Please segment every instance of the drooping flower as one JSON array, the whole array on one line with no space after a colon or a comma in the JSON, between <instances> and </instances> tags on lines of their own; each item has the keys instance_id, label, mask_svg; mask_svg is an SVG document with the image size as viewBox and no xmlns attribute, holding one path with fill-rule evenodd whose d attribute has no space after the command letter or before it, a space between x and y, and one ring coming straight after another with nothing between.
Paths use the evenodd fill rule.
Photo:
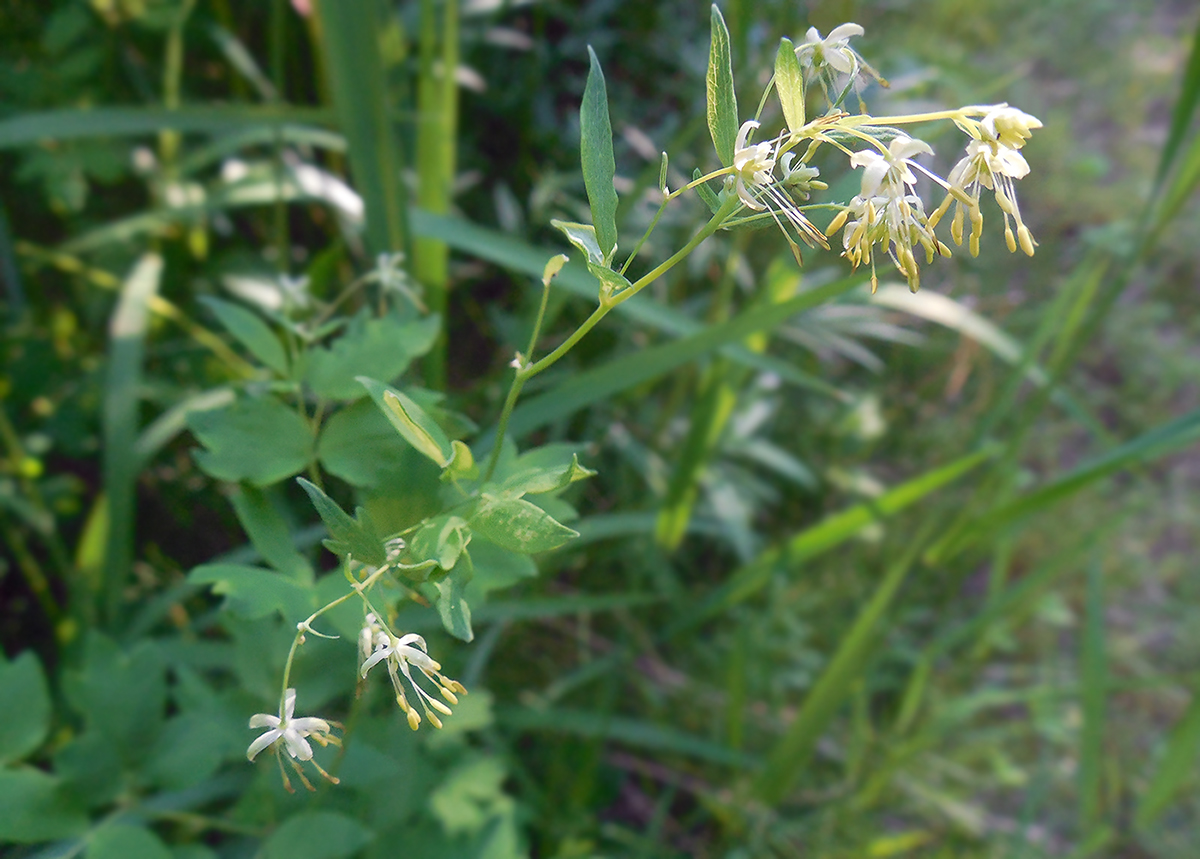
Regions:
<instances>
[{"instance_id":1,"label":"drooping flower","mask_svg":"<svg viewBox=\"0 0 1200 859\"><path fill-rule=\"evenodd\" d=\"M773 180L773 172L775 164L774 149L771 143L765 142L747 144L749 133L761 126L757 121L749 120L742 124L736 137L733 164L738 196L747 207L760 211L766 207L751 194L751 188L768 186Z\"/></svg>"},{"instance_id":2,"label":"drooping flower","mask_svg":"<svg viewBox=\"0 0 1200 859\"><path fill-rule=\"evenodd\" d=\"M912 191L917 179L911 168L917 168L939 183L944 182L912 160L917 154L932 154L932 149L922 141L898 134L882 152L871 148L851 155L851 166L864 168L860 193L832 221L826 231L828 236L843 228L843 254L855 268L864 263L871 266L872 293L879 287L872 248L877 244L884 248L896 267L905 277L914 293L919 287L919 269L912 249L919 244L924 249L927 263L936 255L949 256L949 249L938 240L925 213L922 199Z\"/></svg>"},{"instance_id":3,"label":"drooping flower","mask_svg":"<svg viewBox=\"0 0 1200 859\"><path fill-rule=\"evenodd\" d=\"M767 211L787 238L799 261L799 251L780 218L780 214L801 239L810 246L828 246L823 235L815 228L790 197L786 187L796 186L798 193L804 193L799 187L802 182L814 187L824 184L812 182L819 171L799 165L793 168L794 153L785 152L779 162L785 173L784 180L777 180L774 174L780 140L751 144L747 142L750 133L759 127L759 122L749 120L740 127L735 144L733 164L735 189L744 206L755 211Z\"/></svg>"},{"instance_id":4,"label":"drooping flower","mask_svg":"<svg viewBox=\"0 0 1200 859\"><path fill-rule=\"evenodd\" d=\"M954 202L955 211L951 225L951 236L960 246L963 239L964 216L970 216L969 248L972 255L978 255L983 218L979 203L982 187L992 191L1003 215L1006 243L1011 253L1019 247L1032 257L1036 243L1021 217L1013 181L1029 174L1029 165L1019 150L1030 137L1032 129L1042 127L1039 119L1003 103L991 108L981 121L974 123L958 123L974 138L968 142L965 156L958 162L947 177L949 193L930 218L935 225Z\"/></svg>"},{"instance_id":5,"label":"drooping flower","mask_svg":"<svg viewBox=\"0 0 1200 859\"><path fill-rule=\"evenodd\" d=\"M848 45L850 38L864 35L863 27L854 23L844 23L833 30L824 39L815 27L810 27L806 34L805 41L796 47L796 54L801 64L817 69L826 65L843 74L855 74L862 65L861 57Z\"/></svg>"},{"instance_id":6,"label":"drooping flower","mask_svg":"<svg viewBox=\"0 0 1200 859\"><path fill-rule=\"evenodd\" d=\"M273 747L283 776L284 786L289 792L293 791L283 764L281 751L286 750L289 756L289 762L306 788L310 790L315 790L295 761L310 762L320 774L332 783L337 784L339 780L325 771L313 758L313 750L308 737L323 746L331 744L340 745L340 740L331 733L331 722L317 717L294 717L296 690L289 688L285 693L282 710L278 715L259 713L249 719L249 728L269 728L253 741L247 749L247 759L253 761L260 752L269 747Z\"/></svg>"},{"instance_id":7,"label":"drooping flower","mask_svg":"<svg viewBox=\"0 0 1200 859\"><path fill-rule=\"evenodd\" d=\"M435 687L442 697L451 704L458 704L457 695L464 695L468 692L463 685L442 675L440 664L428 655L426 642L420 635L409 633L398 638L378 625L373 615L368 615L360 636L360 656L363 652L364 642L373 641L373 649L361 664L360 675L365 678L371 667L385 660L398 703L411 728L417 731L421 721L420 715L408 702L400 677L402 673L416 695L426 716L435 727L441 728L442 724L435 712L450 716L450 708L429 694L412 676L411 669L414 665Z\"/></svg>"}]
</instances>

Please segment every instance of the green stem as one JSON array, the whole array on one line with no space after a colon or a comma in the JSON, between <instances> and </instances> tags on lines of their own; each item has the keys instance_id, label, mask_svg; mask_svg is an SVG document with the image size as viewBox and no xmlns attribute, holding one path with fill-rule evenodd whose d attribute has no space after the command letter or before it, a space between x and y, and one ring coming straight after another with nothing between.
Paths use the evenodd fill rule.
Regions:
<instances>
[{"instance_id":1,"label":"green stem","mask_svg":"<svg viewBox=\"0 0 1200 859\"><path fill-rule=\"evenodd\" d=\"M547 369L563 357L615 307L632 297L667 272L684 259L700 244L718 230L728 217L740 204L739 197L731 194L722 204L706 225L686 244L672 256L617 295L603 295L599 305L587 319L558 347L549 354L535 363L518 368L506 399L497 427L497 433L483 478L484 482L490 479L494 472L510 418L524 383L529 379ZM710 175L718 175L729 170L726 169Z\"/></svg>"}]
</instances>

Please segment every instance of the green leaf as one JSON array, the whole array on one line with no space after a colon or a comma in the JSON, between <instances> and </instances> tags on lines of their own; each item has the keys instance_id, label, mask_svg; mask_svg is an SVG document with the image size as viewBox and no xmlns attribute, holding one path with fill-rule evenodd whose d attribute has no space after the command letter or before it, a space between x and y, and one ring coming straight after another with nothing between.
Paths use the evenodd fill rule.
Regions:
<instances>
[{"instance_id":1,"label":"green leaf","mask_svg":"<svg viewBox=\"0 0 1200 859\"><path fill-rule=\"evenodd\" d=\"M87 829L88 819L78 807L66 800L60 788L60 780L39 770L23 769L0 769L0 842L17 843L30 843L67 838L81 834Z\"/></svg>"},{"instance_id":2,"label":"green leaf","mask_svg":"<svg viewBox=\"0 0 1200 859\"><path fill-rule=\"evenodd\" d=\"M128 649L123 649L110 639L93 631L86 639L86 649L82 666L67 673L64 679L64 693L74 709L84 717L88 735L101 738L105 745L116 750L126 763L146 755L147 744L156 738L164 719L167 697L165 669L157 644L147 639Z\"/></svg>"},{"instance_id":3,"label":"green leaf","mask_svg":"<svg viewBox=\"0 0 1200 859\"><path fill-rule=\"evenodd\" d=\"M4 718L0 720L0 765L19 760L39 747L47 735L51 713L51 706L48 689L43 671L37 656L31 651L26 651L10 662L0 664L0 699L14 705L7 707Z\"/></svg>"},{"instance_id":4,"label":"green leaf","mask_svg":"<svg viewBox=\"0 0 1200 859\"><path fill-rule=\"evenodd\" d=\"M718 156L723 166L732 166L738 126L738 111L733 79L729 32L719 8L713 3L711 17L711 47L706 80L707 96L707 118L711 136Z\"/></svg>"},{"instance_id":5,"label":"green leaf","mask_svg":"<svg viewBox=\"0 0 1200 859\"><path fill-rule=\"evenodd\" d=\"M188 575L188 581L194 584L211 585L213 592L226 597L223 608L239 616L250 619L264 617L279 611L288 622L297 622L307 617L316 608L313 590L280 573L265 568L234 564L206 564L194 568Z\"/></svg>"},{"instance_id":6,"label":"green leaf","mask_svg":"<svg viewBox=\"0 0 1200 859\"><path fill-rule=\"evenodd\" d=\"M473 576L473 572L470 555L463 555L461 561L444 577L434 583L439 593L437 608L444 627L452 635L465 642L471 642L474 637L471 622L471 612L468 604L464 597L465 590Z\"/></svg>"},{"instance_id":7,"label":"green leaf","mask_svg":"<svg viewBox=\"0 0 1200 859\"><path fill-rule=\"evenodd\" d=\"M216 478L233 482L244 480L259 486L270 485L302 471L312 460L314 455L312 434L307 423L301 415L272 397L242 399L227 408L188 414L188 424L193 433L208 450L196 452L195 459L203 471Z\"/></svg>"},{"instance_id":8,"label":"green leaf","mask_svg":"<svg viewBox=\"0 0 1200 859\"><path fill-rule=\"evenodd\" d=\"M805 101L805 86L802 69L796 56L794 44L788 38L783 38L778 49L775 66L775 85L789 131L798 132L806 123Z\"/></svg>"},{"instance_id":9,"label":"green leaf","mask_svg":"<svg viewBox=\"0 0 1200 859\"><path fill-rule=\"evenodd\" d=\"M562 232L570 243L584 254L587 262L603 265L604 261L604 255L601 250L595 227L589 225L552 219L550 224Z\"/></svg>"},{"instance_id":10,"label":"green leaf","mask_svg":"<svg viewBox=\"0 0 1200 859\"><path fill-rule=\"evenodd\" d=\"M102 827L89 837L88 842L87 859L172 859L172 853L159 837L143 827L119 823L113 823Z\"/></svg>"},{"instance_id":11,"label":"green leaf","mask_svg":"<svg viewBox=\"0 0 1200 859\"><path fill-rule=\"evenodd\" d=\"M467 445L458 440L451 440L451 446L452 452L450 460L444 467L443 479L452 480L459 480L478 478L479 470L471 450Z\"/></svg>"},{"instance_id":12,"label":"green leaf","mask_svg":"<svg viewBox=\"0 0 1200 859\"><path fill-rule=\"evenodd\" d=\"M332 538L323 542L330 551L342 557L349 555L358 562L377 567L387 563L387 557L381 536L376 532L373 524L363 508L356 508L356 518L351 517L319 487L301 477L297 480L309 496Z\"/></svg>"},{"instance_id":13,"label":"green leaf","mask_svg":"<svg viewBox=\"0 0 1200 859\"><path fill-rule=\"evenodd\" d=\"M413 359L429 351L440 332L440 318L432 315L417 321L406 321L395 312L373 320L364 311L356 315L341 335L328 347L316 347L308 353L304 379L317 395L328 399L356 400L365 394L356 377L369 373L387 381L394 380L405 371Z\"/></svg>"},{"instance_id":14,"label":"green leaf","mask_svg":"<svg viewBox=\"0 0 1200 859\"><path fill-rule=\"evenodd\" d=\"M503 548L526 554L534 554L558 548L577 536L578 532L564 526L539 507L522 499L503 498L483 493L478 506L470 521L470 526L473 532Z\"/></svg>"},{"instance_id":15,"label":"green leaf","mask_svg":"<svg viewBox=\"0 0 1200 859\"><path fill-rule=\"evenodd\" d=\"M212 776L224 761L244 755L244 735L240 729L245 725L220 717L215 708L185 712L173 716L165 723L163 731L148 759L144 772L158 785L169 790L178 790L198 784Z\"/></svg>"},{"instance_id":16,"label":"green leaf","mask_svg":"<svg viewBox=\"0 0 1200 859\"><path fill-rule=\"evenodd\" d=\"M281 376L288 375L288 359L283 347L275 333L260 316L245 307L210 296L203 296L198 300L213 313L224 327L253 355L265 365Z\"/></svg>"},{"instance_id":17,"label":"green leaf","mask_svg":"<svg viewBox=\"0 0 1200 859\"><path fill-rule=\"evenodd\" d=\"M510 470L510 475L500 485L501 492L512 497L518 497L525 494L538 494L559 491L574 482L595 476L597 472L579 465L577 454L570 452L570 462L553 461L564 454L559 448L548 447L529 452L519 457Z\"/></svg>"},{"instance_id":18,"label":"green leaf","mask_svg":"<svg viewBox=\"0 0 1200 859\"><path fill-rule=\"evenodd\" d=\"M508 774L503 762L495 756L477 756L455 768L430 796L430 810L450 835L473 834L481 830L495 816L511 809L514 804L513 799L505 794L503 786Z\"/></svg>"},{"instance_id":19,"label":"green leaf","mask_svg":"<svg viewBox=\"0 0 1200 859\"><path fill-rule=\"evenodd\" d=\"M589 44L588 49L590 66L580 111L581 145L581 160L585 186L602 262L607 268L615 251L618 239L616 223L618 200L614 185L615 166L609 110L604 76L596 54Z\"/></svg>"},{"instance_id":20,"label":"green leaf","mask_svg":"<svg viewBox=\"0 0 1200 859\"><path fill-rule=\"evenodd\" d=\"M296 550L291 531L286 520L266 493L255 487L243 485L230 499L238 519L254 547L262 558L276 570L304 584L311 584L313 580L313 569L307 560Z\"/></svg>"},{"instance_id":21,"label":"green leaf","mask_svg":"<svg viewBox=\"0 0 1200 859\"><path fill-rule=\"evenodd\" d=\"M695 190L702 200L708 207L713 214L716 214L720 207L721 203L719 198L712 190L706 182L695 186ZM699 179L704 175L699 167L694 169L693 176L693 181Z\"/></svg>"},{"instance_id":22,"label":"green leaf","mask_svg":"<svg viewBox=\"0 0 1200 859\"><path fill-rule=\"evenodd\" d=\"M624 275L609 268L609 259L601 251L601 245L593 226L557 220L551 220L552 225L562 231L570 243L585 254L587 267L590 273L600 281L602 295L615 295L632 284Z\"/></svg>"},{"instance_id":23,"label":"green leaf","mask_svg":"<svg viewBox=\"0 0 1200 859\"><path fill-rule=\"evenodd\" d=\"M407 555L417 561L433 560L442 570L450 570L455 567L470 540L470 531L467 526L467 521L461 517L450 514L444 514L425 521L413 534L408 545Z\"/></svg>"},{"instance_id":24,"label":"green leaf","mask_svg":"<svg viewBox=\"0 0 1200 859\"><path fill-rule=\"evenodd\" d=\"M396 431L373 401L364 399L336 412L324 425L318 440L317 453L321 465L332 474L357 487L376 487L388 481L401 479L406 462L411 465L412 449L398 435Z\"/></svg>"},{"instance_id":25,"label":"green leaf","mask_svg":"<svg viewBox=\"0 0 1200 859\"><path fill-rule=\"evenodd\" d=\"M297 813L284 822L265 842L260 855L265 859L342 859L353 855L373 839L373 833L356 821L340 813L327 811Z\"/></svg>"},{"instance_id":26,"label":"green leaf","mask_svg":"<svg viewBox=\"0 0 1200 859\"><path fill-rule=\"evenodd\" d=\"M450 442L441 428L424 410L404 394L389 386L361 375L358 380L366 389L390 423L415 449L443 468L451 461L453 454Z\"/></svg>"},{"instance_id":27,"label":"green leaf","mask_svg":"<svg viewBox=\"0 0 1200 859\"><path fill-rule=\"evenodd\" d=\"M537 577L537 566L529 556L502 548L494 543L483 540L472 542L469 552L474 574L465 592L468 599L479 606L491 591L508 588L524 580Z\"/></svg>"}]
</instances>

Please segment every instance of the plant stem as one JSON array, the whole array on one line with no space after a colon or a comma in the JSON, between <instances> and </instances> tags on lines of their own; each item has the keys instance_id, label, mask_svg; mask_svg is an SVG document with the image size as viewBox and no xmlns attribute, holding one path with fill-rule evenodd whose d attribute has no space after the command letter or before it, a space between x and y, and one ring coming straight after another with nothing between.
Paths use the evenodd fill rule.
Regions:
<instances>
[{"instance_id":1,"label":"plant stem","mask_svg":"<svg viewBox=\"0 0 1200 859\"><path fill-rule=\"evenodd\" d=\"M615 307L632 297L683 260L700 244L718 230L728 217L740 204L739 197L731 194L701 230L677 252L617 295L602 295L599 305L587 319L558 347L539 361L517 369L498 423L496 437L483 477L484 482L489 481L494 472L510 418L524 383L528 380L551 366L564 356ZM725 169L713 175L729 171Z\"/></svg>"}]
</instances>

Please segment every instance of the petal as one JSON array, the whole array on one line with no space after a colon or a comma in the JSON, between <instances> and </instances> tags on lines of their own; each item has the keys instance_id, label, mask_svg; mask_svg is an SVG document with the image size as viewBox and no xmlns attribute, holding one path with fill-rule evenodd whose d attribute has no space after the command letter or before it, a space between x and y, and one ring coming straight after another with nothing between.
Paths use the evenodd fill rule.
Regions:
<instances>
[{"instance_id":1,"label":"petal","mask_svg":"<svg viewBox=\"0 0 1200 859\"><path fill-rule=\"evenodd\" d=\"M885 159L878 158L866 166L862 180L861 195L865 197L874 196L890 168Z\"/></svg>"},{"instance_id":2,"label":"petal","mask_svg":"<svg viewBox=\"0 0 1200 859\"><path fill-rule=\"evenodd\" d=\"M280 723L279 717L271 714L256 714L249 719L249 727L254 729L265 727L277 728Z\"/></svg>"},{"instance_id":3,"label":"petal","mask_svg":"<svg viewBox=\"0 0 1200 859\"><path fill-rule=\"evenodd\" d=\"M752 209L757 210L762 210L764 205L755 200L749 193L745 183L740 178L736 184L737 193L743 204Z\"/></svg>"},{"instance_id":4,"label":"petal","mask_svg":"<svg viewBox=\"0 0 1200 859\"><path fill-rule=\"evenodd\" d=\"M748 120L741 125L738 132L735 143L735 151L745 149L747 139L751 130L758 128L760 124L756 121L752 120Z\"/></svg>"},{"instance_id":5,"label":"petal","mask_svg":"<svg viewBox=\"0 0 1200 859\"><path fill-rule=\"evenodd\" d=\"M826 52L825 57L827 64L839 72L845 74L852 74L855 70L855 63L853 57L847 49L841 48L836 48Z\"/></svg>"},{"instance_id":6,"label":"petal","mask_svg":"<svg viewBox=\"0 0 1200 859\"><path fill-rule=\"evenodd\" d=\"M835 28L830 33L825 41L830 44L840 42L844 43L850 38L856 36L863 36L864 30L861 26L854 23L845 23Z\"/></svg>"},{"instance_id":7,"label":"petal","mask_svg":"<svg viewBox=\"0 0 1200 859\"><path fill-rule=\"evenodd\" d=\"M294 713L296 698L296 689L290 688L285 691L283 721L290 721Z\"/></svg>"},{"instance_id":8,"label":"petal","mask_svg":"<svg viewBox=\"0 0 1200 859\"><path fill-rule=\"evenodd\" d=\"M923 141L905 136L898 136L889 143L889 153L897 160L909 159L918 154L933 154L933 149Z\"/></svg>"},{"instance_id":9,"label":"petal","mask_svg":"<svg viewBox=\"0 0 1200 859\"><path fill-rule=\"evenodd\" d=\"M390 648L379 648L369 657L363 663L360 670L361 677L366 677L370 668L386 658L391 654Z\"/></svg>"},{"instance_id":10,"label":"petal","mask_svg":"<svg viewBox=\"0 0 1200 859\"><path fill-rule=\"evenodd\" d=\"M823 41L819 31L814 27L810 27L805 35L806 43L813 44L819 43Z\"/></svg>"},{"instance_id":11,"label":"petal","mask_svg":"<svg viewBox=\"0 0 1200 859\"><path fill-rule=\"evenodd\" d=\"M258 754L277 740L282 734L280 730L274 729L264 733L250 744L247 750L247 756L248 760L253 761Z\"/></svg>"},{"instance_id":12,"label":"petal","mask_svg":"<svg viewBox=\"0 0 1200 859\"><path fill-rule=\"evenodd\" d=\"M284 741L288 751L292 757L302 761L307 761L312 759L313 755L312 747L303 736L293 730L289 730L283 733Z\"/></svg>"},{"instance_id":13,"label":"petal","mask_svg":"<svg viewBox=\"0 0 1200 859\"><path fill-rule=\"evenodd\" d=\"M326 734L330 732L330 725L326 720L316 717L303 717L295 719L289 723L291 729L303 735L310 735L315 733Z\"/></svg>"}]
</instances>

